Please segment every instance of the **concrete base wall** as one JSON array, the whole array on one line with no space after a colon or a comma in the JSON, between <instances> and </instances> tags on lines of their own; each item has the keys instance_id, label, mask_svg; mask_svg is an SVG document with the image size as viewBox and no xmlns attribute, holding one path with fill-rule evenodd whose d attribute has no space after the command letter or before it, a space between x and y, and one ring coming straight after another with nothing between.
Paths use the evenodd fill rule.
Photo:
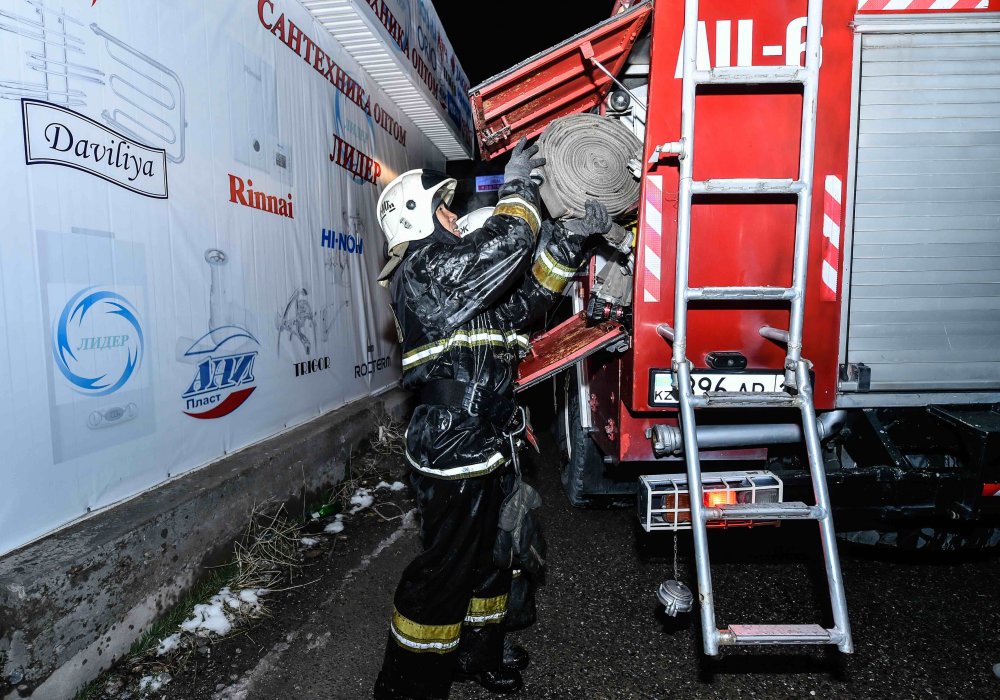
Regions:
<instances>
[{"instance_id":1,"label":"concrete base wall","mask_svg":"<svg viewBox=\"0 0 1000 700\"><path fill-rule=\"evenodd\" d=\"M218 564L229 555L231 544L245 528L254 505L268 499L296 503L316 497L343 478L349 452L375 429L374 410L402 417L406 410L406 392L395 390L374 398L357 402L239 452L13 552L0 559L0 693L7 698L72 698L76 691L125 654L144 629L179 601L206 572L205 566Z\"/></svg>"}]
</instances>

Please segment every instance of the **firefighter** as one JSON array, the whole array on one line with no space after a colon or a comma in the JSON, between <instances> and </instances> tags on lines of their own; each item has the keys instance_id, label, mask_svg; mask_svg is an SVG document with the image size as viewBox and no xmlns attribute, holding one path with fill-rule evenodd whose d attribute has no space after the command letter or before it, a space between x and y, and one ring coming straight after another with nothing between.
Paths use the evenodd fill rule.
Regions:
<instances>
[{"instance_id":1,"label":"firefighter","mask_svg":"<svg viewBox=\"0 0 1000 700\"><path fill-rule=\"evenodd\" d=\"M562 223L540 221L538 189L530 174L545 163L521 140L512 153L494 212L482 227L462 237L450 207L457 182L441 173L417 170L404 173L387 186L378 200L378 214L390 258L379 280L389 288L403 353L403 385L420 396L406 432L405 449L421 521L422 552L406 567L396 590L388 643L373 695L380 700L447 698L453 680L473 680L494 693L514 693L523 686L519 670L527 664L527 653L514 646L504 653L504 624L513 572L494 567L492 555L501 503L514 478L510 464L516 436L523 428L523 414L512 399L517 363L529 347L525 332L560 294L587 254L587 238L608 231L611 219L600 203L588 202L585 216Z\"/></svg>"}]
</instances>

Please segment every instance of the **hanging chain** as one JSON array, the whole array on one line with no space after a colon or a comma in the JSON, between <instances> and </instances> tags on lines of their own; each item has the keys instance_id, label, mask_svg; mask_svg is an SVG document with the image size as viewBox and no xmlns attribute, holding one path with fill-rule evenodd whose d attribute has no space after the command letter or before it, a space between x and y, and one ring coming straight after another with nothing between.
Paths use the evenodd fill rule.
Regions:
<instances>
[{"instance_id":1,"label":"hanging chain","mask_svg":"<svg viewBox=\"0 0 1000 700\"><path fill-rule=\"evenodd\" d=\"M678 538L676 532L673 537L673 571L674 579L679 581L678 558Z\"/></svg>"}]
</instances>

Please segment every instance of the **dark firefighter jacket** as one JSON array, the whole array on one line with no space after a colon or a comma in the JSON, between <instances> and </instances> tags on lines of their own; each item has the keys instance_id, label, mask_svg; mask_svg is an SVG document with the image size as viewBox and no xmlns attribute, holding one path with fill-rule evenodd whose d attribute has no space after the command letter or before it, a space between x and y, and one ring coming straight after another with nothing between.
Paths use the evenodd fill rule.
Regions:
<instances>
[{"instance_id":1,"label":"dark firefighter jacket","mask_svg":"<svg viewBox=\"0 0 1000 700\"><path fill-rule=\"evenodd\" d=\"M428 381L439 379L473 382L501 397L512 399L517 364L528 348L527 331L560 294L584 259L581 243L556 222L541 223L537 185L515 179L500 188L498 205L483 227L460 239L438 228L432 236L411 244L407 255L392 277L390 291L402 347L403 386L416 391ZM419 472L447 480L484 475L500 467L510 456L509 440L505 435L512 425L499 425L482 415L473 416L458 405L421 404L416 408L407 429L406 448L409 464Z\"/></svg>"}]
</instances>

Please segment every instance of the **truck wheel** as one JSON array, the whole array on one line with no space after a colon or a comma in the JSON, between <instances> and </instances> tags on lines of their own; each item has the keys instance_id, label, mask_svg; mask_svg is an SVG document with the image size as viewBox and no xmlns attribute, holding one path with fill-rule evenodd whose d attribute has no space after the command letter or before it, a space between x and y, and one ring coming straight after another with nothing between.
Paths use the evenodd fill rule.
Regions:
<instances>
[{"instance_id":1,"label":"truck wheel","mask_svg":"<svg viewBox=\"0 0 1000 700\"><path fill-rule=\"evenodd\" d=\"M588 505L591 500L584 495L584 476L587 471L597 470L598 476L603 466L601 457L593 441L581 425L579 401L575 369L571 368L562 375L558 394L559 412L556 418L556 430L562 466L561 479L564 491L572 506L580 507Z\"/></svg>"},{"instance_id":2,"label":"truck wheel","mask_svg":"<svg viewBox=\"0 0 1000 700\"><path fill-rule=\"evenodd\" d=\"M579 399L575 370L570 369L560 377L557 399L559 409L556 419L556 435L561 458L561 481L569 502L576 507L594 505L595 497L628 496L627 503L631 506L636 487L636 480L619 481L606 478L603 456L590 436L581 426Z\"/></svg>"}]
</instances>

